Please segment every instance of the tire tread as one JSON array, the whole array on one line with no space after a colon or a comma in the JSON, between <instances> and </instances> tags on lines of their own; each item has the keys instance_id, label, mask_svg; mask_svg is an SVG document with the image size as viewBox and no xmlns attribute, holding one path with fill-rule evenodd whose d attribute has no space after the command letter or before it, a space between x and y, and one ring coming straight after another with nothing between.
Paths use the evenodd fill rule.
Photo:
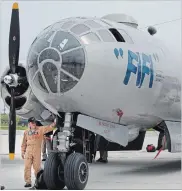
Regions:
<instances>
[{"instance_id":1,"label":"tire tread","mask_svg":"<svg viewBox=\"0 0 182 191\"><path fill-rule=\"evenodd\" d=\"M65 183L68 189L71 190L78 190L76 189L80 190L84 189L87 183L88 179L87 177L87 181L84 184L80 185L77 180L78 177L77 172L78 174L77 170L77 167L75 166L79 165L80 161L82 161L86 162L87 165L87 163L86 159L83 154L77 153L73 153L69 155L65 163L64 171ZM87 168L88 170L88 165Z\"/></svg>"},{"instance_id":2,"label":"tire tread","mask_svg":"<svg viewBox=\"0 0 182 191\"><path fill-rule=\"evenodd\" d=\"M45 163L44 172L44 176L43 174L44 180L49 190L50 189L54 190L59 189L63 189L65 186L64 182L59 182L59 186L56 182L58 182L57 178L56 180L55 177L55 172L57 169L58 158L56 157L58 157L57 153L51 153L48 157Z\"/></svg>"}]
</instances>

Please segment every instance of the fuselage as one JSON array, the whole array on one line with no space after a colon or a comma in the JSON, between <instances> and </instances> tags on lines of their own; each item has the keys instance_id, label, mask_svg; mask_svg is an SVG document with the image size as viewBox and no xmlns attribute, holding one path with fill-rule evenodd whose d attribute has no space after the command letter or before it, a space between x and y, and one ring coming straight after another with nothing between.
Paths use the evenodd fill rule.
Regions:
<instances>
[{"instance_id":1,"label":"fuselage","mask_svg":"<svg viewBox=\"0 0 182 191\"><path fill-rule=\"evenodd\" d=\"M155 125L163 120L181 121L181 109L180 105L181 89L180 75L177 74L178 71L171 71L171 69L166 67L171 65L171 63L176 63L175 57L170 54L163 44L152 36L136 29L122 24L104 20L85 18L70 18L70 19L59 22L51 26L35 40L30 49L27 61L27 73L29 78L29 82L33 92L40 102L48 109L54 113L61 112L78 112L108 121L124 124L136 124L148 128ZM119 42L109 29L114 29L120 32L126 42ZM79 28L74 32L70 29L83 23L89 30L79 34ZM59 58L55 59L47 52L43 57L42 55L45 49L51 53L50 46L55 46L51 49L58 52ZM64 51L64 47L70 42L74 42L74 38L81 44L78 46L72 46ZM98 36L100 40L96 40L92 37L89 39L83 36L90 33L90 32ZM43 34L48 36L48 43L43 41L39 41ZM101 26L90 26L88 21L94 22ZM117 115L118 108L123 113L122 117ZM44 67L47 63L51 63L54 65ZM67 33L73 36L73 40L68 36ZM61 34L67 35L62 39ZM102 29L102 34L97 31ZM72 56L68 54L72 51ZM60 43L59 38L58 32L60 35ZM63 76L68 73L67 77ZM106 37L109 33L110 37ZM78 50L82 52L78 54ZM71 67L67 67L70 63ZM57 82L53 83L54 79Z\"/></svg>"}]
</instances>

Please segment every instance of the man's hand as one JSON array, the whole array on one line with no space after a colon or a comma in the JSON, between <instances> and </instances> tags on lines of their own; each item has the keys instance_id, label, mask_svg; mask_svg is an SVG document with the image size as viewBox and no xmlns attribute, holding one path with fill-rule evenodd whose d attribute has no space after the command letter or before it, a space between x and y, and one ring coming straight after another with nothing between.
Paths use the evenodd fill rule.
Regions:
<instances>
[{"instance_id":1,"label":"man's hand","mask_svg":"<svg viewBox=\"0 0 182 191\"><path fill-rule=\"evenodd\" d=\"M24 159L25 158L25 154L23 152L21 155L22 159Z\"/></svg>"},{"instance_id":2,"label":"man's hand","mask_svg":"<svg viewBox=\"0 0 182 191\"><path fill-rule=\"evenodd\" d=\"M53 123L50 125L53 127L57 126L56 125L56 118Z\"/></svg>"},{"instance_id":3,"label":"man's hand","mask_svg":"<svg viewBox=\"0 0 182 191\"><path fill-rule=\"evenodd\" d=\"M53 123L56 125L57 121L57 119L55 118Z\"/></svg>"},{"instance_id":4,"label":"man's hand","mask_svg":"<svg viewBox=\"0 0 182 191\"><path fill-rule=\"evenodd\" d=\"M51 127L55 127L56 125L56 123L54 121L51 125Z\"/></svg>"}]
</instances>

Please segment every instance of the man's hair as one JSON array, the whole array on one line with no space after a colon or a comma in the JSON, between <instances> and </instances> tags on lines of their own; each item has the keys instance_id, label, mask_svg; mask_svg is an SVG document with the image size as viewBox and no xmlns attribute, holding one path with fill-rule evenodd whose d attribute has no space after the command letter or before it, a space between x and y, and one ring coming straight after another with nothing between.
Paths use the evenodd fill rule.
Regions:
<instances>
[{"instance_id":1,"label":"man's hair","mask_svg":"<svg viewBox=\"0 0 182 191\"><path fill-rule=\"evenodd\" d=\"M28 123L33 122L31 123L36 123L36 119L34 117L30 117L28 120Z\"/></svg>"},{"instance_id":2,"label":"man's hair","mask_svg":"<svg viewBox=\"0 0 182 191\"><path fill-rule=\"evenodd\" d=\"M43 126L40 121L36 121L36 125L39 126Z\"/></svg>"}]
</instances>

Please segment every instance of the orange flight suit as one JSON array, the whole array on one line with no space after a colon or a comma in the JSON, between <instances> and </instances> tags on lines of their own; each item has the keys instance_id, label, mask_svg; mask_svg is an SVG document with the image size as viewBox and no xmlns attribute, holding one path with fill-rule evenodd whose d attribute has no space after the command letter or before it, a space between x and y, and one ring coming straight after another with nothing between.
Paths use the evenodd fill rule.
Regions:
<instances>
[{"instance_id":1,"label":"orange flight suit","mask_svg":"<svg viewBox=\"0 0 182 191\"><path fill-rule=\"evenodd\" d=\"M23 155L25 156L24 160L25 164L24 173L24 178L26 183L31 184L31 168L33 164L34 173L36 178L37 173L40 171L41 167L41 148L42 142L44 138L44 134L49 132L52 131L53 131L54 127L50 126L37 126L34 132L32 134L30 129L25 130L23 139L21 147L22 156Z\"/></svg>"}]
</instances>

